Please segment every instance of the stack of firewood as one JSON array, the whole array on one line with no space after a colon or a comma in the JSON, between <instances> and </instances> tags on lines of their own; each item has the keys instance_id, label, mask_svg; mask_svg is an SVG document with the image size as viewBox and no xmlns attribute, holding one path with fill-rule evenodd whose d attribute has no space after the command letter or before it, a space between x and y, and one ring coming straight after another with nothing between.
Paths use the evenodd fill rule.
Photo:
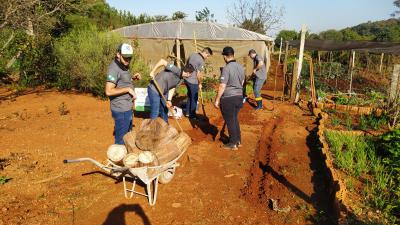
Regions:
<instances>
[{"instance_id":1,"label":"stack of firewood","mask_svg":"<svg viewBox=\"0 0 400 225\"><path fill-rule=\"evenodd\" d=\"M191 143L191 138L186 133L182 132L178 133L176 129L169 125L163 120L160 118L155 119L145 119L142 123L138 132L136 133L132 131L128 133L123 137L128 153L123 160L124 166L132 168L146 166L158 166L169 162L175 159L188 148Z\"/></svg>"}]
</instances>

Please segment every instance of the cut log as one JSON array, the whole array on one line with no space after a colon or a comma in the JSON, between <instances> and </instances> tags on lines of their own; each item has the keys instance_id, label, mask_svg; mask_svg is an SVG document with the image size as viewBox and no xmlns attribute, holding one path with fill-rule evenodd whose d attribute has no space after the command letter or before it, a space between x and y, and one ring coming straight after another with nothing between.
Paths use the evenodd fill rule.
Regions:
<instances>
[{"instance_id":1,"label":"cut log","mask_svg":"<svg viewBox=\"0 0 400 225\"><path fill-rule=\"evenodd\" d=\"M130 153L123 159L123 163L126 167L133 168L137 166L138 166L139 162L139 154L137 153Z\"/></svg>"},{"instance_id":2,"label":"cut log","mask_svg":"<svg viewBox=\"0 0 400 225\"><path fill-rule=\"evenodd\" d=\"M142 150L149 151L156 149L159 144L165 144L176 137L178 133L174 127L168 125L165 121L160 118L149 120L144 120L141 126L139 131L136 136L136 140L135 142L137 147Z\"/></svg>"},{"instance_id":3,"label":"cut log","mask_svg":"<svg viewBox=\"0 0 400 225\"><path fill-rule=\"evenodd\" d=\"M186 151L189 146L191 145L192 141L189 135L183 132L181 132L174 140L177 146L181 152Z\"/></svg>"},{"instance_id":4,"label":"cut log","mask_svg":"<svg viewBox=\"0 0 400 225\"><path fill-rule=\"evenodd\" d=\"M181 153L181 152L177 145L174 141L171 141L171 142L165 145L159 145L157 149L154 151L153 152L157 160L155 161L160 165L165 164L177 158Z\"/></svg>"},{"instance_id":5,"label":"cut log","mask_svg":"<svg viewBox=\"0 0 400 225\"><path fill-rule=\"evenodd\" d=\"M123 136L123 140L127 149L128 153L136 152L136 151L140 149L138 149L135 143L136 137L136 132L132 130Z\"/></svg>"},{"instance_id":6,"label":"cut log","mask_svg":"<svg viewBox=\"0 0 400 225\"><path fill-rule=\"evenodd\" d=\"M143 152L139 154L138 158L139 162L139 166L141 167L146 166L153 166L158 165L158 161L157 163L156 159L155 154L149 151L143 151Z\"/></svg>"},{"instance_id":7,"label":"cut log","mask_svg":"<svg viewBox=\"0 0 400 225\"><path fill-rule=\"evenodd\" d=\"M120 145L114 144L110 146L109 147L107 151L107 155L108 159L117 164L122 163L123 158L126 156L127 152L126 148L124 145Z\"/></svg>"}]
</instances>

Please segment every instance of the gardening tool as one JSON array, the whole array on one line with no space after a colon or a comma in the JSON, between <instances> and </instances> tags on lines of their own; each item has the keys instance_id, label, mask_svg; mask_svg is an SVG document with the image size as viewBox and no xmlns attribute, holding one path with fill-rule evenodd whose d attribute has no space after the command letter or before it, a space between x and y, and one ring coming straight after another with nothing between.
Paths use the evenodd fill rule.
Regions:
<instances>
[{"instance_id":1,"label":"gardening tool","mask_svg":"<svg viewBox=\"0 0 400 225\"><path fill-rule=\"evenodd\" d=\"M202 108L204 117L207 118L204 105L204 101L202 89L201 87L199 91L200 92L200 96ZM198 51L197 42L196 36L196 32L194 31L193 30L193 35L195 48L196 52ZM202 81L203 80L200 80L200 84Z\"/></svg>"}]
</instances>

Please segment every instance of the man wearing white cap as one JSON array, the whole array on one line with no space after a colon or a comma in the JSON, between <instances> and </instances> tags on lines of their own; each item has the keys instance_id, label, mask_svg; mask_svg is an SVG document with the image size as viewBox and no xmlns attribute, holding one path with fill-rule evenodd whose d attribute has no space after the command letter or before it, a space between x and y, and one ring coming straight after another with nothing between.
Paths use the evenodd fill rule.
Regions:
<instances>
[{"instance_id":1,"label":"man wearing white cap","mask_svg":"<svg viewBox=\"0 0 400 225\"><path fill-rule=\"evenodd\" d=\"M123 140L123 136L132 129L133 111L132 112L133 102L136 97L132 81L132 78L138 81L141 77L139 73L134 74L132 77L129 71L129 67L133 54L133 50L132 45L125 43L119 45L116 55L114 59L109 66L108 69L106 80L105 94L109 97L112 116L114 120L114 130L115 144L124 144Z\"/></svg>"}]
</instances>

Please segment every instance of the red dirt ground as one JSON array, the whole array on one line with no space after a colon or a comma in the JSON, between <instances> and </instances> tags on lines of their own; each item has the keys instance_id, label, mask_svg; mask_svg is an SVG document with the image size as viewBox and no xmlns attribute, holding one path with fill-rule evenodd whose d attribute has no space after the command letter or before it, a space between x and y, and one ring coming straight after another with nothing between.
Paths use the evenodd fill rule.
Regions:
<instances>
[{"instance_id":1,"label":"red dirt ground","mask_svg":"<svg viewBox=\"0 0 400 225\"><path fill-rule=\"evenodd\" d=\"M6 176L12 179L0 187L0 225L17 224L64 224L85 225L98 224L109 225L152 224L335 224L329 219L331 210L327 198L322 161L314 142L315 118L293 105L278 101L265 100L268 109L256 113L247 102L240 113L243 147L236 151L220 150L219 134L214 142L213 138L223 126L223 120L218 110L214 109L211 104L206 104L206 111L210 124L203 124L195 129L186 118L180 120L184 129L193 139L193 143L171 182L160 186L157 203L154 207L149 206L146 199L140 196L129 199L124 198L122 182L107 176L97 167L89 163L73 164L62 164L63 159L90 157L103 162L106 158L106 149L113 141L113 122L110 114L108 101L100 100L87 95L49 91L36 91L38 92L0 101L0 176ZM277 199L279 207L291 206L288 213L276 212L271 209L269 199ZM135 117L134 122L136 130L143 119ZM8 95L3 88L0 95ZM273 94L264 92L265 97ZM69 110L67 115L60 114Z\"/></svg>"}]
</instances>

